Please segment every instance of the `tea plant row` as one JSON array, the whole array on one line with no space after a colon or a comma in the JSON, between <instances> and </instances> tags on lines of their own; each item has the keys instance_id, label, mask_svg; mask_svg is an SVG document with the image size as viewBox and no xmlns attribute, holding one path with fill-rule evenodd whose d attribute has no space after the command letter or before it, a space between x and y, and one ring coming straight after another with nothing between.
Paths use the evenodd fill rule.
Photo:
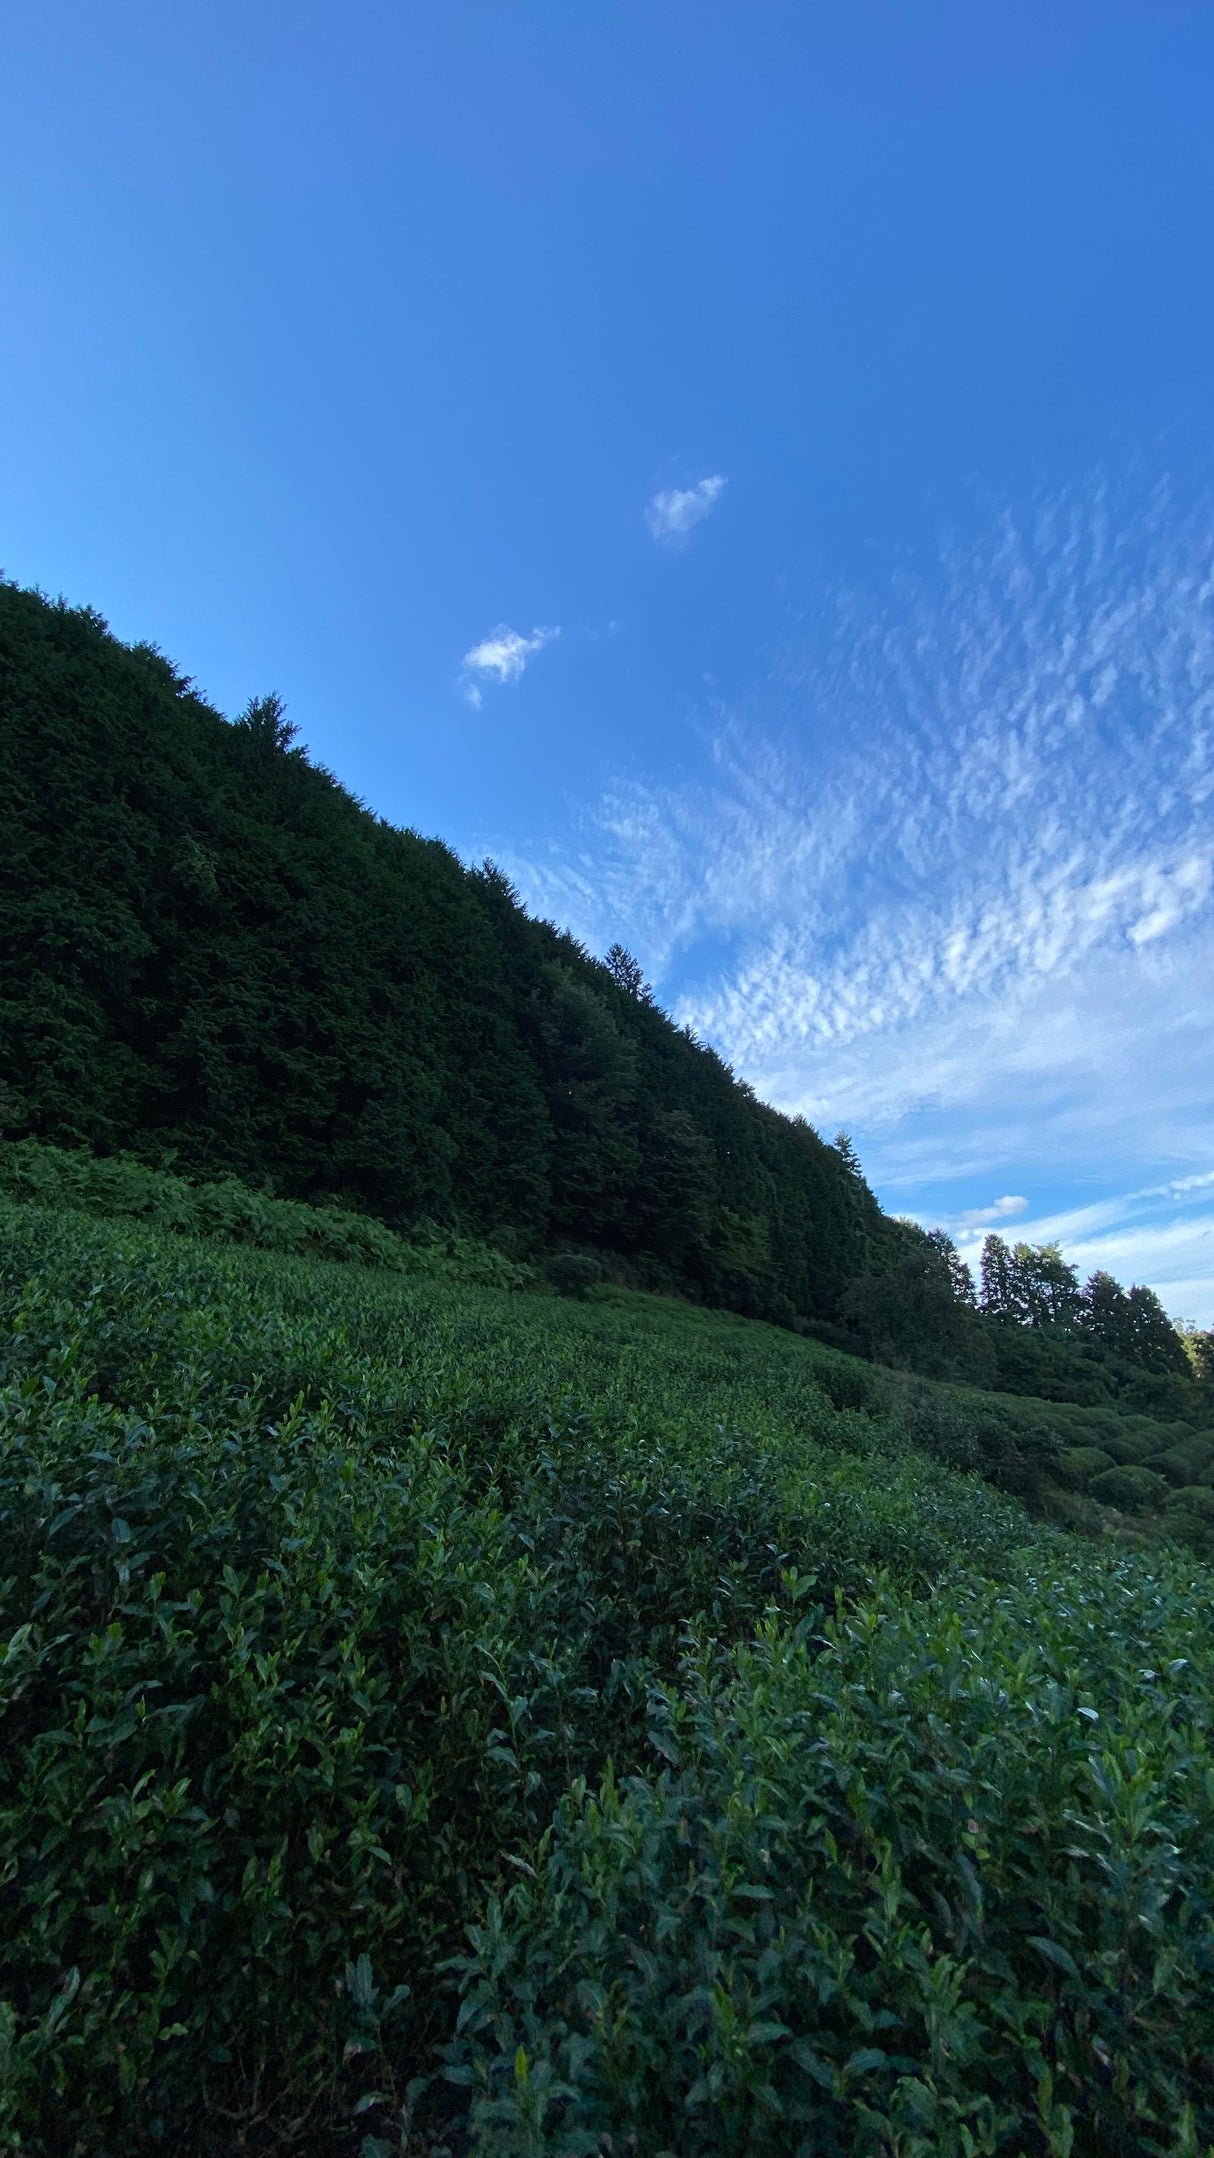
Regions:
<instances>
[{"instance_id":1,"label":"tea plant row","mask_svg":"<svg viewBox=\"0 0 1214 2158\"><path fill-rule=\"evenodd\" d=\"M1205 2154L1214 2140L1210 1577L1184 1553L1084 1544L1035 1525L1014 1497L915 1448L895 1401L813 1345L768 1328L625 1295L587 1306L418 1275L198 1243L168 1231L0 1202L0 2148L32 2153L410 2152L443 2144L488 2153L673 2152Z\"/></svg>"}]
</instances>

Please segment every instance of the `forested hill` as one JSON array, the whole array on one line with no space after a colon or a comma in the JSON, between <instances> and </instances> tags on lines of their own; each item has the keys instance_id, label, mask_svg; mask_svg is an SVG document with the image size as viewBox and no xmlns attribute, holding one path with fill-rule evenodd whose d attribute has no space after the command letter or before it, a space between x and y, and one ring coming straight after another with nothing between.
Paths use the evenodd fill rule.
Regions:
<instances>
[{"instance_id":1,"label":"forested hill","mask_svg":"<svg viewBox=\"0 0 1214 2158\"><path fill-rule=\"evenodd\" d=\"M447 847L381 821L306 757L272 697L228 723L154 647L121 645L95 613L0 584L0 1128L105 1152L123 1150L209 1178L230 1171L289 1197L341 1199L401 1227L428 1220L495 1234L523 1249L593 1248L621 1255L641 1278L779 1319L836 1317L848 1280L883 1271L898 1240L849 1155L771 1109L653 1004L626 953L598 962L568 935L530 918L492 868L468 871Z\"/></svg>"}]
</instances>

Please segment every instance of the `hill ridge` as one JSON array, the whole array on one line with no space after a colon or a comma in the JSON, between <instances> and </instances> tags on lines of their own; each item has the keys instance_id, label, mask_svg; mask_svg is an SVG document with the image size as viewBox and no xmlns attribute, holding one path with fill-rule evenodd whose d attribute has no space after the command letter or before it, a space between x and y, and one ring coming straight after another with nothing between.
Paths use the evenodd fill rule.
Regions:
<instances>
[{"instance_id":1,"label":"hill ridge","mask_svg":"<svg viewBox=\"0 0 1214 2158\"><path fill-rule=\"evenodd\" d=\"M257 699L228 722L153 645L122 646L95 612L0 586L0 1074L26 1130L56 1144L135 1153L157 1165L266 1181L284 1198L335 1198L402 1228L425 1217L526 1247L589 1246L630 1261L641 1277L774 1319L835 1319L847 1280L880 1267L896 1236L856 1166L808 1125L761 1104L713 1050L691 1038L650 1001L624 953L597 961L569 934L529 916L493 865L467 870L444 843L391 827L305 756L275 697Z\"/></svg>"}]
</instances>

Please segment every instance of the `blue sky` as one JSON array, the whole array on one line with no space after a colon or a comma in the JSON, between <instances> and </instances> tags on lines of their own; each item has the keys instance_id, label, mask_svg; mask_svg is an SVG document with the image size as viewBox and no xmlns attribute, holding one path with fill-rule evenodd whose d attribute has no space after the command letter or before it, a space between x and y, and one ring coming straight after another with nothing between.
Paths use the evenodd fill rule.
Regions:
<instances>
[{"instance_id":1,"label":"blue sky","mask_svg":"<svg viewBox=\"0 0 1214 2158\"><path fill-rule=\"evenodd\" d=\"M1209 1017L1214 965L1214 315L1209 206L1214 197L1214 11L1175 0L806 5L804 0L494 0L494 4L45 4L6 21L0 123L0 560L9 575L99 606L120 636L155 638L227 712L275 687L313 751L382 814L504 862L531 903L602 948L617 935L637 951L666 1005L718 1045L766 1097L852 1134L883 1202L976 1242L991 1223L1156 1286L1174 1314L1214 1322L1214 1116Z\"/></svg>"}]
</instances>

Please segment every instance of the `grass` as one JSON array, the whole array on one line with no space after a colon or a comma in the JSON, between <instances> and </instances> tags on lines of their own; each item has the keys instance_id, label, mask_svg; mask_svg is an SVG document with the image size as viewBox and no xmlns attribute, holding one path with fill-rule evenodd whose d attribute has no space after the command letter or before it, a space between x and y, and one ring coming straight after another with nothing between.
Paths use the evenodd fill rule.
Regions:
<instances>
[{"instance_id":1,"label":"grass","mask_svg":"<svg viewBox=\"0 0 1214 2158\"><path fill-rule=\"evenodd\" d=\"M893 1378L778 1330L617 1291L585 1304L415 1269L270 1251L55 1206L0 1200L0 2149L32 2153L488 2153L1007 2154L1195 2158L1214 2147L1214 1787L1210 1576L1190 1551L1069 1537L1028 1513L1081 1424Z\"/></svg>"}]
</instances>

